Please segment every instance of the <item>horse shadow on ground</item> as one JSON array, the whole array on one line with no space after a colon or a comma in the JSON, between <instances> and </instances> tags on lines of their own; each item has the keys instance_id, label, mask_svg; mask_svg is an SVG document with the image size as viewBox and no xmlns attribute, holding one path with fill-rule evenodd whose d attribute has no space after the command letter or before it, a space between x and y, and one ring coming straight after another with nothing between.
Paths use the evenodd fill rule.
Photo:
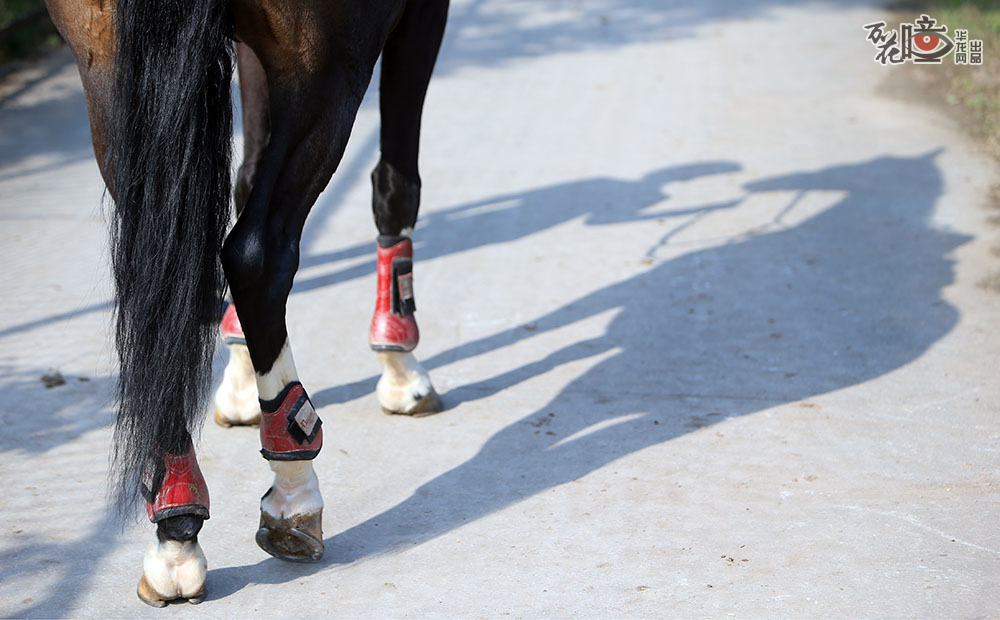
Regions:
<instances>
[{"instance_id":1,"label":"horse shadow on ground","mask_svg":"<svg viewBox=\"0 0 1000 620\"><path fill-rule=\"evenodd\" d=\"M889 157L762 179L744 185L748 193L833 191L843 193L843 200L797 225L747 236L670 259L626 280L589 294L529 323L457 347L425 360L431 369L519 342L607 311L617 312L603 335L564 346L541 359L444 395L449 404L487 397L568 362L603 354L605 358L570 382L544 406L491 436L474 457L423 484L410 497L380 514L326 539L327 555L319 565L293 566L270 558L255 565L211 570L212 597L223 597L251 583L279 583L327 568L413 547L543 491L577 479L627 455L719 421L851 386L895 370L917 358L956 325L960 313L941 298L941 290L953 281L953 262L947 255L970 238L931 227L930 216L943 187L932 153L915 157ZM541 191L562 206L589 199L586 193L560 197L558 187ZM623 198L609 222L637 207ZM455 239L452 230L425 233ZM477 230L492 230L480 221Z\"/></svg>"}]
</instances>

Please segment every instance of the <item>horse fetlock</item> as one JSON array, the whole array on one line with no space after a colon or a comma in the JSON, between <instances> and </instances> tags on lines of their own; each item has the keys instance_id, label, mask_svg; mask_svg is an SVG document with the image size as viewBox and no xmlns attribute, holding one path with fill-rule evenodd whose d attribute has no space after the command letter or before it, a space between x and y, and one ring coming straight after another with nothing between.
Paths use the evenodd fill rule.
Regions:
<instances>
[{"instance_id":1,"label":"horse fetlock","mask_svg":"<svg viewBox=\"0 0 1000 620\"><path fill-rule=\"evenodd\" d=\"M201 603L205 595L205 582L207 571L207 560L196 539L183 541L171 540L153 542L147 549L143 564L143 574L138 585L137 592L140 599L153 606L160 607L173 600L184 599L193 604Z\"/></svg>"},{"instance_id":2,"label":"horse fetlock","mask_svg":"<svg viewBox=\"0 0 1000 620\"><path fill-rule=\"evenodd\" d=\"M418 416L428 415L442 411L444 407L442 400L433 387L428 374L411 353L407 352L377 351L383 372L375 388L380 405L385 413Z\"/></svg>"},{"instance_id":3,"label":"horse fetlock","mask_svg":"<svg viewBox=\"0 0 1000 620\"><path fill-rule=\"evenodd\" d=\"M271 487L261 500L261 510L275 517L283 517L287 515L302 514L323 508L323 502L316 474L311 461L269 461L270 466L275 475L274 481Z\"/></svg>"},{"instance_id":4,"label":"horse fetlock","mask_svg":"<svg viewBox=\"0 0 1000 620\"><path fill-rule=\"evenodd\" d=\"M291 561L312 562L320 559L324 552L322 529L323 502L315 472L310 461L269 461L270 465L275 474L274 483L261 500L261 519L255 541L263 550L278 558Z\"/></svg>"},{"instance_id":5,"label":"horse fetlock","mask_svg":"<svg viewBox=\"0 0 1000 620\"><path fill-rule=\"evenodd\" d=\"M215 421L222 426L245 425L256 425L260 423L261 416L256 379L247 346L243 344L230 344L228 347L230 356L221 383L214 396Z\"/></svg>"}]
</instances>

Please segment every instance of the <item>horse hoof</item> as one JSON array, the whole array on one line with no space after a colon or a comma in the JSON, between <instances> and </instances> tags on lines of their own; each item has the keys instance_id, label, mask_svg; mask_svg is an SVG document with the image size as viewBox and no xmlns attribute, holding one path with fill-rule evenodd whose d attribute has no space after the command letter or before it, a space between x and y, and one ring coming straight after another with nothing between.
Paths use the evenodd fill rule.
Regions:
<instances>
[{"instance_id":1,"label":"horse hoof","mask_svg":"<svg viewBox=\"0 0 1000 620\"><path fill-rule=\"evenodd\" d=\"M214 408L214 419L217 425L228 428L234 425L230 421L223 416L218 408Z\"/></svg>"},{"instance_id":2,"label":"horse hoof","mask_svg":"<svg viewBox=\"0 0 1000 620\"><path fill-rule=\"evenodd\" d=\"M430 392L423 397L417 400L413 406L405 410L397 411L382 407L382 411L386 414L391 415L407 415L413 417L423 417L435 414L444 410L444 404L442 399L432 387Z\"/></svg>"},{"instance_id":3,"label":"horse hoof","mask_svg":"<svg viewBox=\"0 0 1000 620\"><path fill-rule=\"evenodd\" d=\"M165 598L154 590L147 580L144 574L140 580L137 589L137 596L145 603L153 607L160 608L165 607L167 603Z\"/></svg>"},{"instance_id":4,"label":"horse hoof","mask_svg":"<svg viewBox=\"0 0 1000 620\"><path fill-rule=\"evenodd\" d=\"M253 417L245 419L225 417L217 406L214 411L214 419L217 424L225 428L229 428L235 426L259 426L261 420L260 413Z\"/></svg>"},{"instance_id":5,"label":"horse hoof","mask_svg":"<svg viewBox=\"0 0 1000 620\"><path fill-rule=\"evenodd\" d=\"M169 599L156 591L149 582L144 574L141 578L137 588L137 596L146 604L156 608L161 608L166 606L170 600L178 600L186 598L182 596L175 599ZM186 599L188 603L196 605L204 601L206 592L204 586L198 592Z\"/></svg>"},{"instance_id":6,"label":"horse hoof","mask_svg":"<svg viewBox=\"0 0 1000 620\"><path fill-rule=\"evenodd\" d=\"M264 551L279 559L296 562L315 562L321 559L325 550L322 538L322 509L308 513L284 518L276 518L262 511L259 529L256 534L256 542Z\"/></svg>"}]
</instances>

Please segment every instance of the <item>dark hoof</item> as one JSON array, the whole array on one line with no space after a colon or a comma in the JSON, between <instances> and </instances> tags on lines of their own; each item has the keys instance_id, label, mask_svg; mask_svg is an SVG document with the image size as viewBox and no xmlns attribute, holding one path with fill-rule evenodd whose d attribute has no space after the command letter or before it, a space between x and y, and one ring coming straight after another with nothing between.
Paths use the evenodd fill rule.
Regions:
<instances>
[{"instance_id":1,"label":"dark hoof","mask_svg":"<svg viewBox=\"0 0 1000 620\"><path fill-rule=\"evenodd\" d=\"M260 525L255 538L258 546L271 555L282 560L297 562L315 562L321 559L325 550L322 538L322 509L303 515L296 515L289 518L275 518L262 511Z\"/></svg>"},{"instance_id":2,"label":"dark hoof","mask_svg":"<svg viewBox=\"0 0 1000 620\"><path fill-rule=\"evenodd\" d=\"M442 399L432 387L430 392L419 400L411 409L404 411L395 411L382 407L383 412L390 415L407 415L413 417L423 417L435 414L444 410L444 404Z\"/></svg>"}]
</instances>

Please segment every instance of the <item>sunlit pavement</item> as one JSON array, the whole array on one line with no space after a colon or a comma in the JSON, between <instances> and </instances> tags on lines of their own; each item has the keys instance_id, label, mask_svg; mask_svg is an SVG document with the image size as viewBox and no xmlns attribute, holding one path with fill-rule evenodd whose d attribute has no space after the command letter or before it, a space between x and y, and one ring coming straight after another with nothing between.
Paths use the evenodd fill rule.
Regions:
<instances>
[{"instance_id":1,"label":"sunlit pavement","mask_svg":"<svg viewBox=\"0 0 1000 620\"><path fill-rule=\"evenodd\" d=\"M889 16L869 2L598 0L455 1L444 49L425 109L421 165L424 204L415 237L420 356L449 408L423 420L384 416L373 394L379 365L365 343L375 290L369 173L377 158L377 97L365 99L346 157L307 225L301 267L289 305L289 327L300 374L324 420L327 446L316 462L325 501L326 557L317 565L282 564L254 545L259 498L271 481L254 429L222 429L208 421L199 448L212 496L212 516L200 536L210 567L207 602L152 611L134 596L144 549L154 534L148 522L122 530L104 512L113 364L102 187L93 158L76 66L65 51L0 85L0 347L0 422L0 615L18 617L503 617L992 616L1000 609L1000 532L998 521L1000 295L988 286L1000 263L990 250L1000 239L986 202L1000 172L948 119L905 95L883 95L892 68L879 67L861 25Z\"/></svg>"}]
</instances>

